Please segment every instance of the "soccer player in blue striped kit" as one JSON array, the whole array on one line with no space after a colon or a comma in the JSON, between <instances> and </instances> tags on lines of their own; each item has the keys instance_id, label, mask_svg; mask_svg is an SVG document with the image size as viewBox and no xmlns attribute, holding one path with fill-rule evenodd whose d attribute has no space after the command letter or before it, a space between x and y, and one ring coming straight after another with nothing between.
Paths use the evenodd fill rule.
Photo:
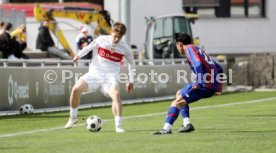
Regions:
<instances>
[{"instance_id":1,"label":"soccer player in blue striped kit","mask_svg":"<svg viewBox=\"0 0 276 153\"><path fill-rule=\"evenodd\" d=\"M180 54L185 54L191 69L195 75L195 81L184 86L184 88L180 90L176 93L176 99L172 101L171 105L168 111L166 118L165 123L162 129L152 134L172 134L172 126L174 122L177 118L180 112L183 119L183 124L178 131L180 133L184 133L194 131L195 129L190 120L189 105L191 103L199 100L203 98L207 98L212 97L215 93L220 94L222 90L221 78L220 76L223 72L221 66L214 61L207 55L205 51L196 46L192 44L192 39L188 34L180 32L181 33L175 33L176 46Z\"/></svg>"}]
</instances>

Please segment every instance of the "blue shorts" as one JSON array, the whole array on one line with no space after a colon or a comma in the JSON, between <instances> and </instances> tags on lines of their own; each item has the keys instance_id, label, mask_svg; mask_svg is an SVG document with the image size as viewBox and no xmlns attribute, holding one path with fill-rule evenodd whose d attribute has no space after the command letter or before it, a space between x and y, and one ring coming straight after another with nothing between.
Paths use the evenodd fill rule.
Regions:
<instances>
[{"instance_id":1,"label":"blue shorts","mask_svg":"<svg viewBox=\"0 0 276 153\"><path fill-rule=\"evenodd\" d=\"M190 83L186 85L180 90L180 93L183 98L187 103L191 103L199 100L203 98L208 98L213 96L216 92L215 90L206 88L205 87L201 87L197 89L192 89L192 83Z\"/></svg>"}]
</instances>

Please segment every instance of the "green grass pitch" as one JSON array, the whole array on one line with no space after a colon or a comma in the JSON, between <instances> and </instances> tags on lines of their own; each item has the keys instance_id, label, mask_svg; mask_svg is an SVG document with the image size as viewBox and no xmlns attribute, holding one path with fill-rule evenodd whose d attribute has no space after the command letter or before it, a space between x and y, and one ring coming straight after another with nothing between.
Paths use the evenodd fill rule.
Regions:
<instances>
[{"instance_id":1,"label":"green grass pitch","mask_svg":"<svg viewBox=\"0 0 276 153\"><path fill-rule=\"evenodd\" d=\"M114 132L114 122L110 107L95 108L82 110L79 111L79 121L74 128L67 130L63 128L68 118L68 112L48 113L27 115L5 116L0 116L0 153L190 153L258 153L276 153L276 92L248 92L246 93L234 93L217 96L199 101L190 105L191 111L191 120L196 129L193 133L180 134L176 133L182 122L181 114L175 123L173 129L173 135L151 135L156 130L161 129L165 118L166 112L170 106L170 102L149 103L130 105L125 105L123 112L125 118L123 121L123 126L127 132L118 134ZM101 131L94 133L87 131L84 125L86 118L91 115L95 115L99 116L105 121Z\"/></svg>"}]
</instances>

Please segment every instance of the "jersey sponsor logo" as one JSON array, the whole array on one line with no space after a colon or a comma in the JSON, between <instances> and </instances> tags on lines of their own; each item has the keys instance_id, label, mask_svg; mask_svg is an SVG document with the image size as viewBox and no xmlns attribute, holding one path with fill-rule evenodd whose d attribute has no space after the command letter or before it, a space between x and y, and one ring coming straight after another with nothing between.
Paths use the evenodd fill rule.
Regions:
<instances>
[{"instance_id":1,"label":"jersey sponsor logo","mask_svg":"<svg viewBox=\"0 0 276 153\"><path fill-rule=\"evenodd\" d=\"M109 60L115 62L121 62L123 58L124 55L116 52L105 49L100 47L98 51L99 56L101 56L101 57Z\"/></svg>"}]
</instances>

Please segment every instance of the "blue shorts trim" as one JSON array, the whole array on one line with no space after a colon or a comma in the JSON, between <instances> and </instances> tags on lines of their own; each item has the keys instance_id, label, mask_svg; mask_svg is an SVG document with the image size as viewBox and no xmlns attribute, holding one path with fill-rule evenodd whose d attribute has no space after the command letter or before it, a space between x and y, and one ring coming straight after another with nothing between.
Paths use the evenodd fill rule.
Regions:
<instances>
[{"instance_id":1,"label":"blue shorts trim","mask_svg":"<svg viewBox=\"0 0 276 153\"><path fill-rule=\"evenodd\" d=\"M197 89L192 89L192 83L190 83L186 85L180 90L180 93L183 98L187 103L191 103L199 100L203 98L207 98L212 97L215 93L216 91L212 89L204 88L206 87L201 87Z\"/></svg>"}]
</instances>

